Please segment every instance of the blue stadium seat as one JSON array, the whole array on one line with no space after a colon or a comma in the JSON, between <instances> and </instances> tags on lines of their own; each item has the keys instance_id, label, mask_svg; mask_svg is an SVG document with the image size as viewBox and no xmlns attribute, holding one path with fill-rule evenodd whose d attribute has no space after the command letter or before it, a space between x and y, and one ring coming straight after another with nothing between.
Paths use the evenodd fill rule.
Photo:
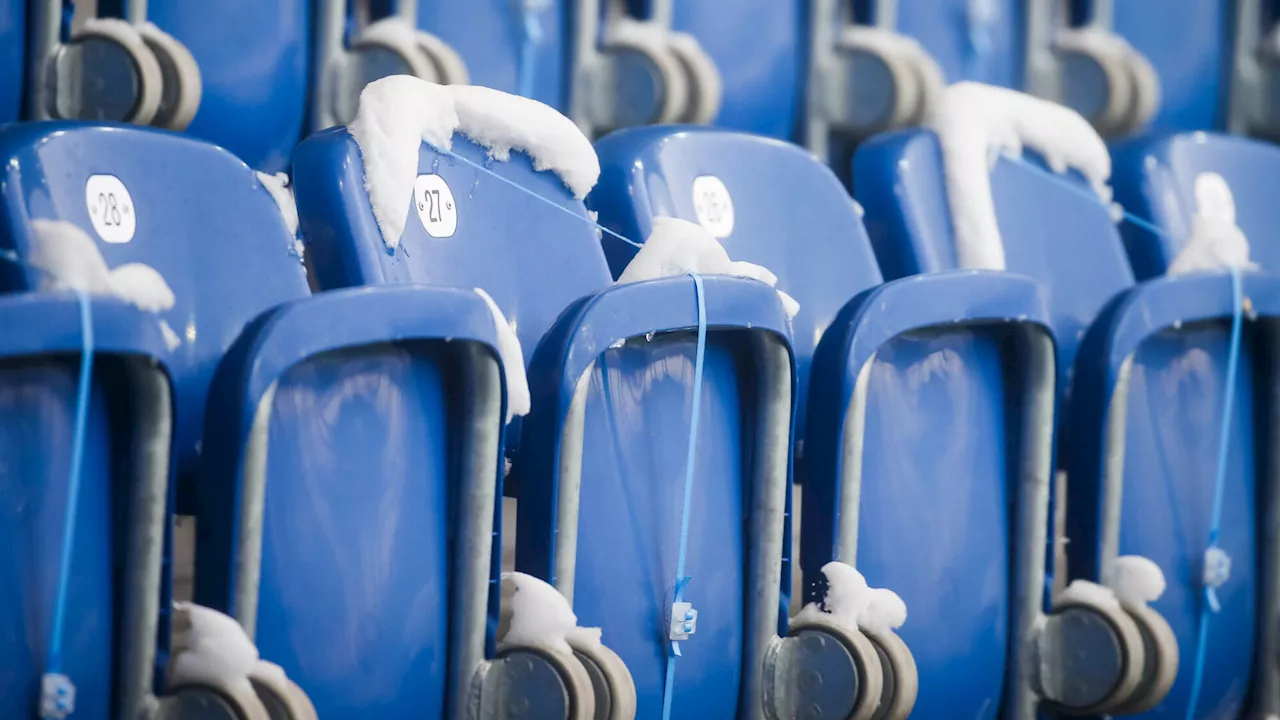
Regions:
<instances>
[{"instance_id":1,"label":"blue stadium seat","mask_svg":"<svg viewBox=\"0 0 1280 720\"><path fill-rule=\"evenodd\" d=\"M187 132L229 149L251 167L273 173L287 169L292 149L303 135L308 99L311 52L311 3L307 0L279 0L267 3L251 0L211 3L149 3L147 19L180 41L190 50L200 68L203 92L198 111Z\"/></svg>"},{"instance_id":2,"label":"blue stadium seat","mask_svg":"<svg viewBox=\"0 0 1280 720\"><path fill-rule=\"evenodd\" d=\"M1018 431L1052 416L1052 359L1038 288L1028 279L984 273L957 273L884 285L855 206L831 171L799 147L759 137L693 128L650 128L617 133L598 142L603 178L588 200L606 226L628 237L644 237L656 216L681 217L716 230L731 259L762 264L777 275L779 288L795 297L801 308L792 325L802 410L795 437L803 440L803 564L808 600L820 600L821 567L832 559L855 563L871 584L895 590L907 603L909 620L900 632L916 659L920 688L915 713L924 717L991 715L1000 704L1008 651L1018 634L1009 624L1027 617L1016 601L1021 583L1039 584L1040 574L1012 568L1011 507L1036 508L1035 493L1019 494L1018 472L1026 472L1048 484L1048 436L1013 441ZM1018 380L1000 344L1011 338L1042 351L1019 353L1025 374ZM606 236L611 269L618 275L636 250ZM1025 399L1026 416L1007 411ZM708 198L709 177L721 185Z\"/></svg>"},{"instance_id":3,"label":"blue stadium seat","mask_svg":"<svg viewBox=\"0 0 1280 720\"><path fill-rule=\"evenodd\" d=\"M0 122L10 122L19 118L22 107L23 90L25 78L26 50L25 36L26 32L25 4L24 0L5 0L0 6L0 43L3 47L0 51L0 91Z\"/></svg>"},{"instance_id":4,"label":"blue stadium seat","mask_svg":"<svg viewBox=\"0 0 1280 720\"><path fill-rule=\"evenodd\" d=\"M1144 555L1162 567L1170 587L1153 606L1171 624L1184 663L1194 655L1200 602L1200 557L1208 538L1228 342L1231 305L1228 279L1221 276L1174 278L1137 286L1109 211L1084 184L1002 156L993 166L991 184L1009 270L1035 277L1047 287L1062 372L1061 391L1070 388L1063 452L1068 473L1068 568L1072 577L1100 581L1104 567L1117 555ZM894 277L934 272L957 266L937 137L928 132L908 132L880 138L859 150L854 169L859 198L867 209L867 224L883 268ZM1253 650L1256 581L1255 456L1250 420L1255 408L1249 344L1245 344L1233 419L1230 471L1224 497L1221 546L1233 557L1231 581L1218 592L1224 608L1209 628L1209 657L1199 707L1235 713L1243 703ZM1192 673L1183 671L1155 713L1185 715ZM1249 279L1263 303L1274 291L1260 279Z\"/></svg>"},{"instance_id":5,"label":"blue stadium seat","mask_svg":"<svg viewBox=\"0 0 1280 720\"><path fill-rule=\"evenodd\" d=\"M1138 277L1153 278L1163 275L1183 248L1182 240L1189 234L1197 207L1196 187L1202 174L1214 173L1226 181L1233 198L1236 223L1250 242L1250 257L1264 273L1280 272L1280 244L1272 239L1278 212L1271 196L1271 181L1280 166L1280 153L1273 144L1224 135L1196 133L1136 140L1114 150L1116 196L1132 212L1151 221L1164 232L1156 233L1134 226L1124 226L1124 239ZM1260 574L1258 658L1274 658L1279 636L1273 619L1280 576L1273 570L1277 547L1270 539L1260 549ZM1264 662L1254 670L1255 693L1254 711L1263 714L1280 712L1280 676L1276 675L1274 662ZM1252 275L1246 275L1246 294L1254 310L1269 307L1266 287ZM1268 509L1259 513L1259 519L1272 517L1279 503L1272 484L1266 484L1258 496ZM1258 434L1265 463L1268 449L1276 446L1271 434ZM1260 350L1258 345L1269 345L1268 334L1253 339L1255 351L1270 356L1271 350ZM1263 393L1255 402L1275 403L1274 393ZM1257 386L1272 382L1273 374L1264 372ZM1259 532L1260 541L1268 536Z\"/></svg>"},{"instance_id":6,"label":"blue stadium seat","mask_svg":"<svg viewBox=\"0 0 1280 720\"><path fill-rule=\"evenodd\" d=\"M487 289L515 327L530 367L533 412L524 421L510 480L518 480L519 509L516 568L552 582L572 603L581 625L603 627L604 641L625 661L635 682L640 717L655 717L661 709L667 648L665 620L675 581L697 320L693 281L685 276L614 288L598 238L581 205L550 172L534 172L527 157L514 153L510 162L487 163L485 150L456 137L452 156L422 145L417 172L450 188L458 220L451 236L432 238L418 221L411 198L404 198L410 222L394 251L385 248L363 187L364 164L359 149L345 128L316 134L298 147L294 167L303 232L321 288L412 282ZM688 598L700 611L695 637L681 644L672 717L732 716L762 680L764 652L783 619L781 594L789 581L775 561L786 553L783 529L792 380L785 319L775 293L752 280L704 278L708 333L697 473L688 540Z\"/></svg>"},{"instance_id":7,"label":"blue stadium seat","mask_svg":"<svg viewBox=\"0 0 1280 720\"><path fill-rule=\"evenodd\" d=\"M114 696L123 707L140 708L151 683L160 579L157 572L161 549L153 540L163 531L171 389L165 364L168 353L155 318L119 300L95 300L92 306L95 366L81 458L79 505L63 624L62 671L76 686L77 717L109 720ZM0 519L0 581L8 590L0 601L0 663L7 669L0 679L0 715L29 718L38 698L53 626L72 453L82 329L79 305L75 296L49 293L15 293L0 297L0 495L5 509ZM12 248L12 225L8 223L0 235L0 246ZM12 281L12 267L0 259L0 274ZM114 623L121 622L121 632L113 637Z\"/></svg>"},{"instance_id":8,"label":"blue stadium seat","mask_svg":"<svg viewBox=\"0 0 1280 720\"><path fill-rule=\"evenodd\" d=\"M1270 198L1271 183L1280 165L1280 150L1272 143L1209 133L1193 133L1142 139L1121 145L1113 150L1116 199L1130 211L1164 229L1167 235L1157 235L1137 226L1122 226L1124 240L1135 272L1140 278L1154 278L1163 275L1182 248L1181 240L1190 232L1192 217L1197 207L1195 193L1196 179L1203 173L1216 173L1226 181L1234 198L1237 224L1251 242L1251 258L1267 273L1280 273L1280 242L1271 241L1280 209Z\"/></svg>"},{"instance_id":9,"label":"blue stadium seat","mask_svg":"<svg viewBox=\"0 0 1280 720\"><path fill-rule=\"evenodd\" d=\"M300 255L279 207L249 168L224 150L183 135L135 128L65 123L13 125L0 135L0 156L7 158L0 240L21 257L30 257L38 238L33 218L66 221L103 240L95 243L109 269L142 262L157 271L171 290L174 302L132 335L122 335L119 301L94 298L93 309L104 313L108 353L130 353L120 338L136 340L134 353L156 358L173 389L159 398L108 388L102 403L94 396L94 428L136 412L154 437L121 436L94 429L89 440L79 538L91 548L95 562L76 560L75 606L126 592L140 594L114 622L107 606L95 609L88 628L74 635L102 682L84 681L81 698L86 713L129 714L150 690L157 638L163 665L168 644L168 554L157 543L167 535L172 478L202 477L197 485L201 556L199 585L204 604L232 612L252 631L254 616L243 611L262 586L261 608L271 609L269 589L295 582L310 567L292 539L280 537L290 525L262 515L262 504L296 523L308 519L307 503L294 503L296 468L266 467L272 478L258 505L242 505L244 476L263 480L240 467L259 458L273 464L290 446L286 439L305 433L307 420L250 411L271 422L273 452L262 458L237 445L236 404L268 383L278 399L296 397L302 384L314 389L333 368L367 367L388 353L408 363L390 343L468 337L459 324L481 316L479 342L491 345L492 323L480 298L454 299L448 322L418 312L414 321L397 321L394 309L433 302L442 293L402 287L396 295L370 290L312 299ZM112 497L104 482L130 452L157 465L155 484L145 488L153 523L130 525L111 508L129 496ZM323 419L328 427L375 427L366 413L368 398L387 399L387 394L358 385L344 392L356 408L329 406ZM17 365L14 371L30 373L36 394L14 396L26 406L56 408L70 400L53 370ZM332 440L324 445L331 464L308 463L303 489L324 481L327 471L349 479L347 461L366 447ZM300 626L302 639L330 638L340 615L288 617L284 628L260 622L264 639ZM328 586L308 585L312 604L369 578L365 565L346 565L344 574L320 567ZM117 708L105 698L115 643L138 645L138 637L147 638L145 661L118 667ZM371 525L332 509L319 511L327 522L342 523L344 538L380 537L387 524L385 511ZM406 425L415 411L428 415L441 434L450 426L435 395L424 388L423 397L399 402ZM42 538L56 526L63 483L50 486L50 504L31 527ZM12 293L36 288L44 277L36 268L17 273L6 267L4 288ZM340 683L287 667L308 688L341 689ZM12 438L56 451L61 444L37 443L41 425L29 423ZM77 335L50 324L48 343L55 351ZM111 562L142 566L128 577L111 575ZM240 357L251 357L253 372L246 379L234 374ZM56 548L56 543L36 556L14 558L19 571ZM157 403L174 417L142 416L149 403ZM147 330L164 337L155 353L147 353ZM53 478L66 471L60 457L45 470ZM218 590L238 586L239 607ZM496 441L490 451L490 479L497 465ZM142 533L142 540L121 537L129 526ZM362 506L352 501L339 509L357 514ZM286 654L264 643L264 657ZM419 366L414 369L426 384L432 372ZM367 482L361 491L385 503ZM12 333L21 348L23 333L17 324ZM383 326L369 321L370 314L385 318ZM248 528L262 529L258 545ZM417 638L420 646L443 641ZM426 546L413 541L415 557ZM259 573L253 555L265 558ZM31 696L6 694L25 703ZM12 295L45 300L42 294Z\"/></svg>"},{"instance_id":10,"label":"blue stadium seat","mask_svg":"<svg viewBox=\"0 0 1280 720\"><path fill-rule=\"evenodd\" d=\"M898 3L896 29L920 42L940 65L948 82L966 80L1019 89L1023 84L1022 50L1023 30L1022 4L1014 0L906 0Z\"/></svg>"},{"instance_id":11,"label":"blue stadium seat","mask_svg":"<svg viewBox=\"0 0 1280 720\"><path fill-rule=\"evenodd\" d=\"M1231 36L1235 19L1229 4L1210 0L1127 0L1113 3L1112 29L1151 61L1159 77L1161 86L1161 107L1150 129L1154 132L1206 130L1223 127L1227 98L1226 82L1232 63ZM1092 5L1086 0L1076 0L1077 5ZM1086 17L1092 8L1085 8Z\"/></svg>"},{"instance_id":12,"label":"blue stadium seat","mask_svg":"<svg viewBox=\"0 0 1280 720\"><path fill-rule=\"evenodd\" d=\"M716 126L787 139L794 137L796 117L804 97L804 75L807 62L805 34L805 2L757 0L735 3L731 9L716 0L685 0L672 4L672 30L692 34L714 61L721 79L723 92L720 110L715 122ZM649 13L646 0L632 0L631 5L638 16L645 18Z\"/></svg>"},{"instance_id":13,"label":"blue stadium seat","mask_svg":"<svg viewBox=\"0 0 1280 720\"><path fill-rule=\"evenodd\" d=\"M567 54L570 46L565 8L568 4L559 0L536 2L512 2L508 0L476 0L460 3L417 0L417 26L438 37L456 50L466 65L471 83L514 93L532 90L529 96L551 106L563 109L566 105ZM527 32L526 21L537 24L533 33ZM530 83L528 88L522 88L522 82ZM523 6L537 6L523 11ZM525 81L523 73L530 73Z\"/></svg>"}]
</instances>

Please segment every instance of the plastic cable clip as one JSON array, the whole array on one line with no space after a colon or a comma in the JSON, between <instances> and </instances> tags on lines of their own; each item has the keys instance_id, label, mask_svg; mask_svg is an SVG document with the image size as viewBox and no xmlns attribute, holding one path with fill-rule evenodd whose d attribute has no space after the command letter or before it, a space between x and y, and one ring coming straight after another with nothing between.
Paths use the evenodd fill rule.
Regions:
<instances>
[{"instance_id":1,"label":"plastic cable clip","mask_svg":"<svg viewBox=\"0 0 1280 720\"><path fill-rule=\"evenodd\" d=\"M1210 546L1204 553L1203 583L1206 589L1206 596L1213 612L1217 613L1222 609L1215 592L1230 578L1231 558L1225 551L1216 546Z\"/></svg>"},{"instance_id":2,"label":"plastic cable clip","mask_svg":"<svg viewBox=\"0 0 1280 720\"><path fill-rule=\"evenodd\" d=\"M68 676L57 673L45 673L42 678L42 686L40 710L42 718L49 720L62 720L74 713L76 688Z\"/></svg>"},{"instance_id":3,"label":"plastic cable clip","mask_svg":"<svg viewBox=\"0 0 1280 720\"><path fill-rule=\"evenodd\" d=\"M676 602L672 606L669 637L673 644L674 652L679 655L678 642L687 639L695 633L698 613L689 602Z\"/></svg>"}]
</instances>

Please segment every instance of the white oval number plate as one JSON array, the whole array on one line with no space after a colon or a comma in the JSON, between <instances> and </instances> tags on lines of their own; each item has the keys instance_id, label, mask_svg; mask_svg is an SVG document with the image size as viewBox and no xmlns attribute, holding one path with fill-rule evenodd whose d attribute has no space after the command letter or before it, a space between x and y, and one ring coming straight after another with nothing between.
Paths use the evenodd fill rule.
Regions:
<instances>
[{"instance_id":1,"label":"white oval number plate","mask_svg":"<svg viewBox=\"0 0 1280 720\"><path fill-rule=\"evenodd\" d=\"M714 237L725 238L732 234L734 226L734 211L732 200L726 187L718 177L711 175L704 175L693 179L693 195L694 207L699 223Z\"/></svg>"},{"instance_id":2,"label":"white oval number plate","mask_svg":"<svg viewBox=\"0 0 1280 720\"><path fill-rule=\"evenodd\" d=\"M415 206L424 229L432 238L447 238L453 236L456 231L458 221L456 205L451 190L443 178L438 174L420 175L416 178L414 194Z\"/></svg>"},{"instance_id":3,"label":"white oval number plate","mask_svg":"<svg viewBox=\"0 0 1280 720\"><path fill-rule=\"evenodd\" d=\"M107 243L118 244L130 242L135 233L136 227L135 209L130 193L120 179L112 175L99 174L90 176L86 184L86 204L91 222L98 235Z\"/></svg>"}]
</instances>

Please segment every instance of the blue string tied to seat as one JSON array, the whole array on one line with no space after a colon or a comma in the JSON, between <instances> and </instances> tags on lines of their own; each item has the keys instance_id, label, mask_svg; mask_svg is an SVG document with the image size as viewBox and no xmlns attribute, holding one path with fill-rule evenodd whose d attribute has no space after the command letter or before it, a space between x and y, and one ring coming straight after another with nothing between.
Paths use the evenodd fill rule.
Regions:
<instances>
[{"instance_id":1,"label":"blue string tied to seat","mask_svg":"<svg viewBox=\"0 0 1280 720\"><path fill-rule=\"evenodd\" d=\"M664 686L662 719L670 720L675 676L676 658L681 656L678 638L686 638L696 630L697 611L683 599L685 590L691 578L685 575L686 558L697 441L698 435L706 338L706 314L703 281L698 273L688 273L693 280L697 310L697 338L690 429L687 447L684 489L674 597L669 616L671 642L667 662Z\"/></svg>"},{"instance_id":2,"label":"blue string tied to seat","mask_svg":"<svg viewBox=\"0 0 1280 720\"><path fill-rule=\"evenodd\" d=\"M40 716L45 720L62 720L74 713L76 688L70 678L62 672L63 641L67 600L74 550L91 380L93 367L94 339L91 302L86 292L76 287L75 292L79 306L82 341L82 354L79 372L65 515L51 633L46 658L46 668L41 680L40 699ZM0 250L0 258L23 267L32 267L14 252Z\"/></svg>"}]
</instances>

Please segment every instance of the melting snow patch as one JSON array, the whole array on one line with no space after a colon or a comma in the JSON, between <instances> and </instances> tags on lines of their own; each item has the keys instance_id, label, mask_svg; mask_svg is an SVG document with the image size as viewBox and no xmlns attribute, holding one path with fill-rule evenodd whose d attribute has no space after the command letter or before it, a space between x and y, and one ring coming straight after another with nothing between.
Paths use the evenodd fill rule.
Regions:
<instances>
[{"instance_id":1,"label":"melting snow patch","mask_svg":"<svg viewBox=\"0 0 1280 720\"><path fill-rule=\"evenodd\" d=\"M286 226L292 235L296 237L299 223L296 203L288 175L282 172L273 174L257 171L257 176L264 187L276 202Z\"/></svg>"},{"instance_id":2,"label":"melting snow patch","mask_svg":"<svg viewBox=\"0 0 1280 720\"><path fill-rule=\"evenodd\" d=\"M507 321L501 310L488 294L482 288L474 288L474 292L484 300L493 314L498 343L498 348L507 385L507 411L506 422L510 422L514 416L523 416L529 413L531 402L530 392L525 371L522 347L516 334Z\"/></svg>"},{"instance_id":3,"label":"melting snow patch","mask_svg":"<svg viewBox=\"0 0 1280 720\"><path fill-rule=\"evenodd\" d=\"M259 664L259 652L238 622L222 613L194 603L175 603L175 610L188 612L191 628L188 638L188 648L175 657L168 670L168 686L195 685L238 687L253 692L249 676Z\"/></svg>"},{"instance_id":4,"label":"melting snow patch","mask_svg":"<svg viewBox=\"0 0 1280 720\"><path fill-rule=\"evenodd\" d=\"M1168 273L1172 275L1206 271L1218 271L1233 267L1244 269L1257 269L1257 264L1250 261L1250 247L1248 239L1236 223L1236 212L1233 194L1227 181L1219 173L1205 172L1197 175L1194 185L1196 208L1190 236L1169 267Z\"/></svg>"},{"instance_id":5,"label":"melting snow patch","mask_svg":"<svg viewBox=\"0 0 1280 720\"><path fill-rule=\"evenodd\" d=\"M870 588L863 575L853 567L838 561L832 561L823 566L822 571L826 578L828 589L822 603L811 603L805 606L792 622L805 622L817 620L825 620L849 631L864 629L875 632L886 633L903 625L907 616L907 609L904 601L891 590L880 588Z\"/></svg>"},{"instance_id":6,"label":"melting snow patch","mask_svg":"<svg viewBox=\"0 0 1280 720\"><path fill-rule=\"evenodd\" d=\"M1072 168L1083 174L1103 202L1109 205L1113 194L1107 183L1112 169L1105 143L1085 118L1070 108L1015 91L971 82L959 82L945 89L929 125L939 138L944 165L945 180L960 267L968 269L1005 269L1005 256L994 205L989 174L994 159L1000 152L1020 157L1024 146L1040 153L1051 170L1061 174Z\"/></svg>"},{"instance_id":7,"label":"melting snow patch","mask_svg":"<svg viewBox=\"0 0 1280 720\"><path fill-rule=\"evenodd\" d=\"M1160 567L1153 561L1143 556L1135 555L1119 556L1111 563L1106 580L1106 584L1120 601L1135 604L1145 604L1159 600L1166 588L1166 580Z\"/></svg>"},{"instance_id":8,"label":"melting snow patch","mask_svg":"<svg viewBox=\"0 0 1280 720\"><path fill-rule=\"evenodd\" d=\"M171 309L175 303L174 293L157 270L143 263L127 263L111 271L92 238L81 228L69 222L57 220L37 219L32 221L33 241L29 258L31 265L43 271L45 276L38 287L42 290L79 290L89 294L113 296L132 304L144 311L158 314ZM162 319L160 328L170 352L182 343L177 334Z\"/></svg>"},{"instance_id":9,"label":"melting snow patch","mask_svg":"<svg viewBox=\"0 0 1280 720\"><path fill-rule=\"evenodd\" d=\"M729 275L755 279L772 287L777 285L777 276L764 266L740 261L731 261L723 246L701 225L670 217L654 217L652 232L617 280L617 285L691 273L706 275ZM790 296L778 289L778 294L788 318L793 319L801 306Z\"/></svg>"},{"instance_id":10,"label":"melting snow patch","mask_svg":"<svg viewBox=\"0 0 1280 720\"><path fill-rule=\"evenodd\" d=\"M502 574L504 584L511 583L515 590L510 596L510 622L506 633L501 639L502 643L550 648L566 653L572 653L567 637L577 629L577 618L568 602L554 587L539 579L523 573L513 572Z\"/></svg>"},{"instance_id":11,"label":"melting snow patch","mask_svg":"<svg viewBox=\"0 0 1280 720\"><path fill-rule=\"evenodd\" d=\"M114 293L147 312L157 313L171 309L175 303L175 295L158 271L148 265L140 263L126 263L110 272L109 281Z\"/></svg>"},{"instance_id":12,"label":"melting snow patch","mask_svg":"<svg viewBox=\"0 0 1280 720\"><path fill-rule=\"evenodd\" d=\"M555 110L537 101L478 86L439 86L409 75L385 77L366 86L361 94L356 117L348 129L361 151L365 167L365 186L386 247L395 249L403 232L417 172L421 141L448 152L455 132L462 133L475 142L488 148L492 158L505 162L513 150L529 154L535 169L554 171L579 200L585 197L599 177L599 162L591 144L573 122Z\"/></svg>"},{"instance_id":13,"label":"melting snow patch","mask_svg":"<svg viewBox=\"0 0 1280 720\"><path fill-rule=\"evenodd\" d=\"M1062 603L1069 602L1075 602L1104 607L1119 608L1119 602L1114 591L1105 586L1085 580L1074 580L1068 586L1059 596L1058 601Z\"/></svg>"}]
</instances>

